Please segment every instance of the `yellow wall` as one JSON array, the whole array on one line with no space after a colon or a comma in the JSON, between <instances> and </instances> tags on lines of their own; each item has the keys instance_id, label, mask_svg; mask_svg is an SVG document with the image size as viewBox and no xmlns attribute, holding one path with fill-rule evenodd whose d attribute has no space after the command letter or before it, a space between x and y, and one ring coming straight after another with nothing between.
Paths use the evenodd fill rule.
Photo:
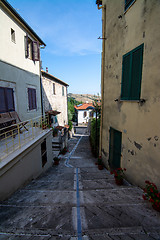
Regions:
<instances>
[{"instance_id":1,"label":"yellow wall","mask_svg":"<svg viewBox=\"0 0 160 240\"><path fill-rule=\"evenodd\" d=\"M103 0L103 5L106 5L106 34L105 47L104 78L104 92L102 122L102 155L106 166L108 165L109 151L109 128L112 127L122 132L122 149L121 166L127 169L126 173L128 180L137 185L144 186L145 180L151 180L160 186L160 110L160 30L160 1L154 0L141 0L135 1L133 5L124 13L124 1L116 0L112 1L108 0ZM115 99L120 99L122 75L122 56L143 43L144 43L143 63L141 89L141 98L146 100L145 104L141 104L136 101L115 101Z\"/></svg>"}]
</instances>

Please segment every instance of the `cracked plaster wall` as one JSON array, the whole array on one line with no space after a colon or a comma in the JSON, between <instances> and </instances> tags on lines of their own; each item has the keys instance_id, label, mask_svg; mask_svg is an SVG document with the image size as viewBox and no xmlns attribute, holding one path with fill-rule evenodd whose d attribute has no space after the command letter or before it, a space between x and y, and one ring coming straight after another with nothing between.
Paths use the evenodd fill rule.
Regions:
<instances>
[{"instance_id":1,"label":"cracked plaster wall","mask_svg":"<svg viewBox=\"0 0 160 240\"><path fill-rule=\"evenodd\" d=\"M144 186L144 181L147 179L153 181L160 187L160 180L159 176L160 168L160 127L159 129L160 115L159 111L160 105L160 80L159 82L160 74L159 60L160 58L160 13L160 2L155 0L146 0L136 1L124 15L124 1L114 0L116 1L103 0L103 4L106 4L106 28L105 53L104 76L104 103L103 114L102 137L102 154L104 162L108 167L109 147L109 128L112 127L122 132L122 149L121 166L127 169L126 173L128 180L137 185ZM145 103L141 104L137 102L125 101L120 101L122 73L122 59L123 55L142 44L144 42L143 67L142 72L141 95L141 99L146 99ZM114 100L118 98L118 102Z\"/></svg>"}]
</instances>

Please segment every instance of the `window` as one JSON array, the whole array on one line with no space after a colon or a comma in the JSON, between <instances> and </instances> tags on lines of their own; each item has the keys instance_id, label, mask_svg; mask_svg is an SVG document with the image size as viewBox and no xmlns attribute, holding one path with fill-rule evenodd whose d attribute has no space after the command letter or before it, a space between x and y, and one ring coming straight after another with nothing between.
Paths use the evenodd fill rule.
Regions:
<instances>
[{"instance_id":1,"label":"window","mask_svg":"<svg viewBox=\"0 0 160 240\"><path fill-rule=\"evenodd\" d=\"M89 114L90 117L93 117L94 113L92 110Z\"/></svg>"},{"instance_id":2,"label":"window","mask_svg":"<svg viewBox=\"0 0 160 240\"><path fill-rule=\"evenodd\" d=\"M13 89L11 88L0 87L0 113L8 112L13 111L15 111L14 100Z\"/></svg>"},{"instance_id":3,"label":"window","mask_svg":"<svg viewBox=\"0 0 160 240\"><path fill-rule=\"evenodd\" d=\"M53 95L55 95L55 83L53 83Z\"/></svg>"},{"instance_id":4,"label":"window","mask_svg":"<svg viewBox=\"0 0 160 240\"><path fill-rule=\"evenodd\" d=\"M84 115L84 119L87 115L87 112L85 110Z\"/></svg>"},{"instance_id":5,"label":"window","mask_svg":"<svg viewBox=\"0 0 160 240\"><path fill-rule=\"evenodd\" d=\"M62 96L64 96L64 86L62 86Z\"/></svg>"},{"instance_id":6,"label":"window","mask_svg":"<svg viewBox=\"0 0 160 240\"><path fill-rule=\"evenodd\" d=\"M25 36L25 57L30 59L34 61L38 61L40 60L39 47L39 43L37 41L33 41L27 36L29 35Z\"/></svg>"},{"instance_id":7,"label":"window","mask_svg":"<svg viewBox=\"0 0 160 240\"><path fill-rule=\"evenodd\" d=\"M28 100L29 110L37 109L36 98L36 89L32 88L28 88Z\"/></svg>"},{"instance_id":8,"label":"window","mask_svg":"<svg viewBox=\"0 0 160 240\"><path fill-rule=\"evenodd\" d=\"M45 138L41 145L41 151L42 163L42 167L44 167L44 166L47 162L47 151L46 144L46 140Z\"/></svg>"},{"instance_id":9,"label":"window","mask_svg":"<svg viewBox=\"0 0 160 240\"><path fill-rule=\"evenodd\" d=\"M11 27L11 39L15 44L15 32Z\"/></svg>"},{"instance_id":10,"label":"window","mask_svg":"<svg viewBox=\"0 0 160 240\"><path fill-rule=\"evenodd\" d=\"M131 6L134 1L135 3L135 0L125 0L125 11Z\"/></svg>"},{"instance_id":11,"label":"window","mask_svg":"<svg viewBox=\"0 0 160 240\"><path fill-rule=\"evenodd\" d=\"M144 44L142 44L130 52L123 56L122 76L121 95L121 100L138 100L140 99L141 85L142 72L143 58L143 50Z\"/></svg>"}]
</instances>

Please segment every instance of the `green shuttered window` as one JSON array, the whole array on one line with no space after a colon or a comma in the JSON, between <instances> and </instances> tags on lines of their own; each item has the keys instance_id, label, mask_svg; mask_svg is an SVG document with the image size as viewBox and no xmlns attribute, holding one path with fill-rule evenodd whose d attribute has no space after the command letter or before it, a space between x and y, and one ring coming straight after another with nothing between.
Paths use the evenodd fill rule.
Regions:
<instances>
[{"instance_id":1,"label":"green shuttered window","mask_svg":"<svg viewBox=\"0 0 160 240\"><path fill-rule=\"evenodd\" d=\"M143 58L143 52L144 44L142 44L130 52L126 54L123 56L122 75L121 97L121 100L138 100L140 99L141 85L142 72Z\"/></svg>"}]
</instances>

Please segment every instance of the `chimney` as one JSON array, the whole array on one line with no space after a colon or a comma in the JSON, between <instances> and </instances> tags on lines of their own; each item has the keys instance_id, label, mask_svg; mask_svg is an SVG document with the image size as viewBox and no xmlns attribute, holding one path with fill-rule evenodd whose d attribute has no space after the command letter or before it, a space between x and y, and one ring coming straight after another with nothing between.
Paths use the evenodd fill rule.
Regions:
<instances>
[{"instance_id":1,"label":"chimney","mask_svg":"<svg viewBox=\"0 0 160 240\"><path fill-rule=\"evenodd\" d=\"M46 71L48 74L48 67L46 67Z\"/></svg>"}]
</instances>

